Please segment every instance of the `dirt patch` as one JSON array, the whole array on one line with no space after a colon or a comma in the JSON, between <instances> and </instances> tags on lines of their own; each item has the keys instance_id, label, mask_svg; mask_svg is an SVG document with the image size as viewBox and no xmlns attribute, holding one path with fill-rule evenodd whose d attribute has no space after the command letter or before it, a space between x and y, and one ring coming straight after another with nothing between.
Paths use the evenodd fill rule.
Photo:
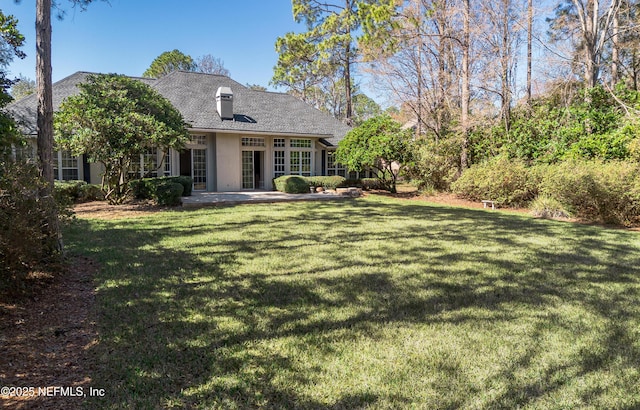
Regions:
<instances>
[{"instance_id":1,"label":"dirt patch","mask_svg":"<svg viewBox=\"0 0 640 410\"><path fill-rule=\"evenodd\" d=\"M103 219L105 220L127 218L133 218L152 214L164 211L168 208L155 205L150 202L140 202L118 205L111 205L107 202L103 201L94 201L74 205L73 209L76 217L80 218Z\"/></svg>"},{"instance_id":2,"label":"dirt patch","mask_svg":"<svg viewBox=\"0 0 640 410\"><path fill-rule=\"evenodd\" d=\"M31 280L36 285L29 295L10 302L0 302L0 387L5 388L0 395L0 402L4 408L19 409L64 409L77 408L84 398L81 394L89 394L91 366L86 353L97 341L96 326L91 313L94 300L93 276L98 267L90 259L78 257L71 260L67 268L56 274L45 274ZM69 389L63 392L60 388Z\"/></svg>"},{"instance_id":3,"label":"dirt patch","mask_svg":"<svg viewBox=\"0 0 640 410\"><path fill-rule=\"evenodd\" d=\"M400 191L396 194L391 194L385 191L370 191L370 193L392 197L400 199L423 201L427 202L440 204L449 206L471 208L485 208L482 202L471 201L457 197L456 195L449 193L438 193L431 195L424 195L415 190L410 190ZM500 207L495 209L495 211L506 211L522 213L530 213L529 209L523 208Z\"/></svg>"}]
</instances>

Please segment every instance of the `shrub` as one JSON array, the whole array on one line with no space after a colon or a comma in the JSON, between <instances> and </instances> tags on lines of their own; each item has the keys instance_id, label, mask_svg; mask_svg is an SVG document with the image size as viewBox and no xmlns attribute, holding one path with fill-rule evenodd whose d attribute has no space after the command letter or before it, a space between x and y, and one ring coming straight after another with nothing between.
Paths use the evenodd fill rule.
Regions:
<instances>
[{"instance_id":1,"label":"shrub","mask_svg":"<svg viewBox=\"0 0 640 410\"><path fill-rule=\"evenodd\" d=\"M58 206L52 197L40 197L39 192L45 183L41 178L35 165L0 160L0 287L13 290L17 290L31 268L45 260L53 256L49 244L58 239L47 237L44 226Z\"/></svg>"},{"instance_id":2,"label":"shrub","mask_svg":"<svg viewBox=\"0 0 640 410\"><path fill-rule=\"evenodd\" d=\"M360 179L345 179L344 182L338 187L357 187L361 188L363 187L362 180Z\"/></svg>"},{"instance_id":3,"label":"shrub","mask_svg":"<svg viewBox=\"0 0 640 410\"><path fill-rule=\"evenodd\" d=\"M153 195L154 187L149 181L149 179L136 179L138 180L133 180L129 182L129 187L134 198L139 199L152 199Z\"/></svg>"},{"instance_id":4,"label":"shrub","mask_svg":"<svg viewBox=\"0 0 640 410\"><path fill-rule=\"evenodd\" d=\"M79 201L81 196L81 187L87 183L84 181L77 180L75 181L54 181L54 193L56 200L60 203L71 204Z\"/></svg>"},{"instance_id":5,"label":"shrub","mask_svg":"<svg viewBox=\"0 0 640 410\"><path fill-rule=\"evenodd\" d=\"M305 178L301 176L295 175L286 175L274 179L274 185L276 189L281 192L290 193L306 193L310 192L309 188L309 184Z\"/></svg>"},{"instance_id":6,"label":"shrub","mask_svg":"<svg viewBox=\"0 0 640 410\"><path fill-rule=\"evenodd\" d=\"M558 200L547 195L539 195L539 196L530 203L529 208L534 216L545 218L569 218L571 215Z\"/></svg>"},{"instance_id":7,"label":"shrub","mask_svg":"<svg viewBox=\"0 0 640 410\"><path fill-rule=\"evenodd\" d=\"M362 189L366 191L375 190L388 190L389 188L386 181L381 179L375 178L362 178L361 181Z\"/></svg>"},{"instance_id":8,"label":"shrub","mask_svg":"<svg viewBox=\"0 0 640 410\"><path fill-rule=\"evenodd\" d=\"M305 177L310 187L322 187L325 189L329 189L333 190L340 186L341 186L345 183L346 179L341 176L335 175L333 176L319 176Z\"/></svg>"},{"instance_id":9,"label":"shrub","mask_svg":"<svg viewBox=\"0 0 640 410\"><path fill-rule=\"evenodd\" d=\"M167 183L175 183L180 184L183 188L180 196L190 196L192 192L192 186L193 182L192 178L185 176L172 176L168 177L146 178L130 181L129 185L133 195L137 199L150 199L155 200L159 203L158 187Z\"/></svg>"},{"instance_id":10,"label":"shrub","mask_svg":"<svg viewBox=\"0 0 640 410\"><path fill-rule=\"evenodd\" d=\"M406 174L419 189L423 189L448 190L458 171L460 160L461 143L459 139L453 137L446 139L442 139L437 142L433 141L424 141L417 153L415 163L407 169Z\"/></svg>"},{"instance_id":11,"label":"shrub","mask_svg":"<svg viewBox=\"0 0 640 410\"><path fill-rule=\"evenodd\" d=\"M162 181L156 185L156 192L155 194L157 203L160 205L173 206L179 205L182 201L180 199L183 193L184 189L183 185L179 183L175 182L167 181Z\"/></svg>"},{"instance_id":12,"label":"shrub","mask_svg":"<svg viewBox=\"0 0 640 410\"><path fill-rule=\"evenodd\" d=\"M509 159L505 157L498 157L490 161L481 164L477 164L466 170L452 185L453 192L465 198L476 201L486 199L495 201L497 205L520 206L525 204L537 197L540 180L540 175L530 170L522 161Z\"/></svg>"},{"instance_id":13,"label":"shrub","mask_svg":"<svg viewBox=\"0 0 640 410\"><path fill-rule=\"evenodd\" d=\"M80 187L80 201L101 201L105 199L102 191L100 186L96 184L85 184Z\"/></svg>"},{"instance_id":14,"label":"shrub","mask_svg":"<svg viewBox=\"0 0 640 410\"><path fill-rule=\"evenodd\" d=\"M94 200L103 200L104 196L99 186L94 184L89 184L81 180L75 180L71 181L55 181L54 188L54 196L59 203L68 205L80 202Z\"/></svg>"},{"instance_id":15,"label":"shrub","mask_svg":"<svg viewBox=\"0 0 640 410\"><path fill-rule=\"evenodd\" d=\"M630 225L638 221L640 217L640 164L624 161L586 161L567 161L550 167L543 180L540 189L542 193L558 201L575 216L588 221L610 223L622 225Z\"/></svg>"},{"instance_id":16,"label":"shrub","mask_svg":"<svg viewBox=\"0 0 640 410\"><path fill-rule=\"evenodd\" d=\"M192 196L193 179L188 176L169 176L171 177L157 178L162 179L176 183L180 183L183 187L183 191L182 196Z\"/></svg>"}]
</instances>

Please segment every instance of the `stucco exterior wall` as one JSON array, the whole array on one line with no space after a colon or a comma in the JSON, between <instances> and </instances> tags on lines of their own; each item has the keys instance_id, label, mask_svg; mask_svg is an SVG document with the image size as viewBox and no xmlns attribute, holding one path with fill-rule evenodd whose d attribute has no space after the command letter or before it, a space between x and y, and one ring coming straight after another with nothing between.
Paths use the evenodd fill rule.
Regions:
<instances>
[{"instance_id":1,"label":"stucco exterior wall","mask_svg":"<svg viewBox=\"0 0 640 410\"><path fill-rule=\"evenodd\" d=\"M218 133L216 136L216 164L217 190L222 192L227 191L237 191L241 190L241 155L240 136L236 134L226 134Z\"/></svg>"},{"instance_id":2,"label":"stucco exterior wall","mask_svg":"<svg viewBox=\"0 0 640 410\"><path fill-rule=\"evenodd\" d=\"M89 163L90 171L90 183L94 184L98 184L98 185L102 183L102 177L104 173L104 167L99 163Z\"/></svg>"}]
</instances>

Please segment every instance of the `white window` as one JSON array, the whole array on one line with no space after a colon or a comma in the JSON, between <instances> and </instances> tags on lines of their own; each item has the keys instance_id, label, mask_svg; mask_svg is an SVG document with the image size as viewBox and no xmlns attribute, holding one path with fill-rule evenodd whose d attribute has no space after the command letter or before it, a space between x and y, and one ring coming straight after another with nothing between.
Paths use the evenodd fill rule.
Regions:
<instances>
[{"instance_id":1,"label":"white window","mask_svg":"<svg viewBox=\"0 0 640 410\"><path fill-rule=\"evenodd\" d=\"M300 152L301 156L301 175L306 176L311 176L311 152L307 151L302 151Z\"/></svg>"},{"instance_id":2,"label":"white window","mask_svg":"<svg viewBox=\"0 0 640 410\"><path fill-rule=\"evenodd\" d=\"M285 139L283 138L274 138L273 142L273 146L276 147L283 148L286 146L285 143Z\"/></svg>"},{"instance_id":3,"label":"white window","mask_svg":"<svg viewBox=\"0 0 640 410\"><path fill-rule=\"evenodd\" d=\"M290 151L290 174L294 175L311 176L311 151Z\"/></svg>"},{"instance_id":4,"label":"white window","mask_svg":"<svg viewBox=\"0 0 640 410\"><path fill-rule=\"evenodd\" d=\"M163 157L164 159L164 164L163 175L166 176L170 176L171 174L171 153L169 152Z\"/></svg>"},{"instance_id":5,"label":"white window","mask_svg":"<svg viewBox=\"0 0 640 410\"><path fill-rule=\"evenodd\" d=\"M162 175L166 176L171 175L171 169L170 156L168 153L165 157L164 153L156 148L147 148L145 152L137 157L132 159L131 167L129 171L129 178L132 179L155 177ZM164 159L164 164L159 163Z\"/></svg>"},{"instance_id":6,"label":"white window","mask_svg":"<svg viewBox=\"0 0 640 410\"><path fill-rule=\"evenodd\" d=\"M265 145L265 139L263 138L249 137L243 137L242 140L242 146L260 147L264 147Z\"/></svg>"},{"instance_id":7,"label":"white window","mask_svg":"<svg viewBox=\"0 0 640 410\"><path fill-rule=\"evenodd\" d=\"M13 146L13 151L14 157L18 160L25 161L29 161L29 162L37 160L36 149L35 145L30 141L26 145L22 146ZM57 154L58 153L54 152L54 161L57 160Z\"/></svg>"},{"instance_id":8,"label":"white window","mask_svg":"<svg viewBox=\"0 0 640 410\"><path fill-rule=\"evenodd\" d=\"M278 150L280 151L274 151L274 177L276 178L285 175L285 163L286 165L285 158L285 151L284 151Z\"/></svg>"},{"instance_id":9,"label":"white window","mask_svg":"<svg viewBox=\"0 0 640 410\"><path fill-rule=\"evenodd\" d=\"M290 147L293 148L310 148L312 147L310 139L291 139L290 142Z\"/></svg>"},{"instance_id":10,"label":"white window","mask_svg":"<svg viewBox=\"0 0 640 410\"><path fill-rule=\"evenodd\" d=\"M142 170L142 174L145 176L157 177L158 172L158 152L157 148L150 148L145 151L142 155L142 164L141 162Z\"/></svg>"},{"instance_id":11,"label":"white window","mask_svg":"<svg viewBox=\"0 0 640 410\"><path fill-rule=\"evenodd\" d=\"M191 135L191 144L196 145L206 145L206 136L204 135Z\"/></svg>"},{"instance_id":12,"label":"white window","mask_svg":"<svg viewBox=\"0 0 640 410\"><path fill-rule=\"evenodd\" d=\"M78 157L73 157L69 151L59 151L54 154L53 159L54 175L55 179L67 181L68 180L79 180L78 162L79 164Z\"/></svg>"},{"instance_id":13,"label":"white window","mask_svg":"<svg viewBox=\"0 0 640 410\"><path fill-rule=\"evenodd\" d=\"M335 151L327 151L327 175L331 176L333 175L337 175L341 176L346 177L346 167L343 165L335 161Z\"/></svg>"}]
</instances>

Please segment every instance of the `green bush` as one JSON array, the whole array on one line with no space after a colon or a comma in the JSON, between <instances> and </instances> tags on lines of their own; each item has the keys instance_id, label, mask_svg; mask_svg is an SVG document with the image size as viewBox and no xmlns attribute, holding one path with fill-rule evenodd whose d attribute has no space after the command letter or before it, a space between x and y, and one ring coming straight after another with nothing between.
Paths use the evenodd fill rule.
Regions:
<instances>
[{"instance_id":1,"label":"green bush","mask_svg":"<svg viewBox=\"0 0 640 410\"><path fill-rule=\"evenodd\" d=\"M77 180L75 181L54 181L54 193L56 200L62 203L73 204L71 203L79 202L81 195L81 186L88 184L84 181Z\"/></svg>"},{"instance_id":2,"label":"green bush","mask_svg":"<svg viewBox=\"0 0 640 410\"><path fill-rule=\"evenodd\" d=\"M52 251L55 247L53 243L57 242L57 238L47 237L43 228L47 221L52 218L52 211L64 212L52 197L41 197L39 193L45 183L39 175L38 168L34 165L0 159L0 288L16 291L22 288L22 281L26 276L30 269L55 256Z\"/></svg>"},{"instance_id":3,"label":"green bush","mask_svg":"<svg viewBox=\"0 0 640 410\"><path fill-rule=\"evenodd\" d=\"M281 192L290 193L306 193L310 192L309 184L305 178L301 176L295 175L286 175L274 179L274 185L276 189Z\"/></svg>"},{"instance_id":4,"label":"green bush","mask_svg":"<svg viewBox=\"0 0 640 410\"><path fill-rule=\"evenodd\" d=\"M345 179L345 181L338 187L357 187L362 188L363 186L362 180L360 179Z\"/></svg>"},{"instance_id":5,"label":"green bush","mask_svg":"<svg viewBox=\"0 0 640 410\"><path fill-rule=\"evenodd\" d=\"M162 181L156 185L156 200L159 205L171 206L175 206L181 204L181 197L184 191L184 188L182 184L176 182L166 181Z\"/></svg>"},{"instance_id":6,"label":"green bush","mask_svg":"<svg viewBox=\"0 0 640 410\"><path fill-rule=\"evenodd\" d=\"M82 201L100 201L104 200L104 194L100 186L96 184L88 184L80 186L80 197Z\"/></svg>"},{"instance_id":7,"label":"green bush","mask_svg":"<svg viewBox=\"0 0 640 410\"><path fill-rule=\"evenodd\" d=\"M481 164L477 164L466 170L452 185L453 192L465 198L477 201L486 199L495 201L497 205L512 206L522 206L535 198L538 193L541 175L526 167L524 162L503 157L497 157L492 160Z\"/></svg>"},{"instance_id":8,"label":"green bush","mask_svg":"<svg viewBox=\"0 0 640 410\"><path fill-rule=\"evenodd\" d=\"M387 181L381 179L375 178L362 178L361 181L362 189L366 191L375 190L389 190L389 187Z\"/></svg>"},{"instance_id":9,"label":"green bush","mask_svg":"<svg viewBox=\"0 0 640 410\"><path fill-rule=\"evenodd\" d=\"M461 142L458 138L450 137L452 138L442 139L437 142L433 141L425 141L421 143L421 146L416 155L416 161L407 170L406 174L418 188L422 190L426 189L445 190L449 189L457 174L460 161Z\"/></svg>"},{"instance_id":10,"label":"green bush","mask_svg":"<svg viewBox=\"0 0 640 410\"><path fill-rule=\"evenodd\" d=\"M193 179L188 176L169 176L171 177L157 178L159 179L181 184L183 187L183 191L182 196L192 196Z\"/></svg>"},{"instance_id":11,"label":"green bush","mask_svg":"<svg viewBox=\"0 0 640 410\"><path fill-rule=\"evenodd\" d=\"M99 186L94 184L89 184L81 180L74 180L70 181L55 181L54 188L54 196L59 203L67 205L80 202L96 200L104 200L104 196Z\"/></svg>"},{"instance_id":12,"label":"green bush","mask_svg":"<svg viewBox=\"0 0 640 410\"><path fill-rule=\"evenodd\" d=\"M130 181L128 186L131 188L133 196L137 199L150 199L158 201L158 187L167 183L175 183L179 184L183 187L182 196L190 196L192 192L192 186L193 182L192 178L185 176L172 176L168 177L146 178Z\"/></svg>"},{"instance_id":13,"label":"green bush","mask_svg":"<svg viewBox=\"0 0 640 410\"><path fill-rule=\"evenodd\" d=\"M540 189L541 193L558 201L570 212L579 218L589 221L609 223L621 225L630 225L636 223L640 218L640 165L629 161L614 161L604 162L599 160L583 161L566 161L550 167L542 181Z\"/></svg>"},{"instance_id":14,"label":"green bush","mask_svg":"<svg viewBox=\"0 0 640 410\"><path fill-rule=\"evenodd\" d=\"M572 216L558 200L547 195L544 194L539 196L530 203L529 208L534 216L545 218L567 218Z\"/></svg>"},{"instance_id":15,"label":"green bush","mask_svg":"<svg viewBox=\"0 0 640 410\"><path fill-rule=\"evenodd\" d=\"M310 187L322 187L327 190L329 189L333 190L341 186L345 183L346 179L341 176L336 175L332 176L319 176L305 177L305 179L308 183Z\"/></svg>"},{"instance_id":16,"label":"green bush","mask_svg":"<svg viewBox=\"0 0 640 410\"><path fill-rule=\"evenodd\" d=\"M153 193L155 190L155 184L151 183L149 179L137 179L129 182L129 187L131 190L133 196L137 199L153 199Z\"/></svg>"}]
</instances>

